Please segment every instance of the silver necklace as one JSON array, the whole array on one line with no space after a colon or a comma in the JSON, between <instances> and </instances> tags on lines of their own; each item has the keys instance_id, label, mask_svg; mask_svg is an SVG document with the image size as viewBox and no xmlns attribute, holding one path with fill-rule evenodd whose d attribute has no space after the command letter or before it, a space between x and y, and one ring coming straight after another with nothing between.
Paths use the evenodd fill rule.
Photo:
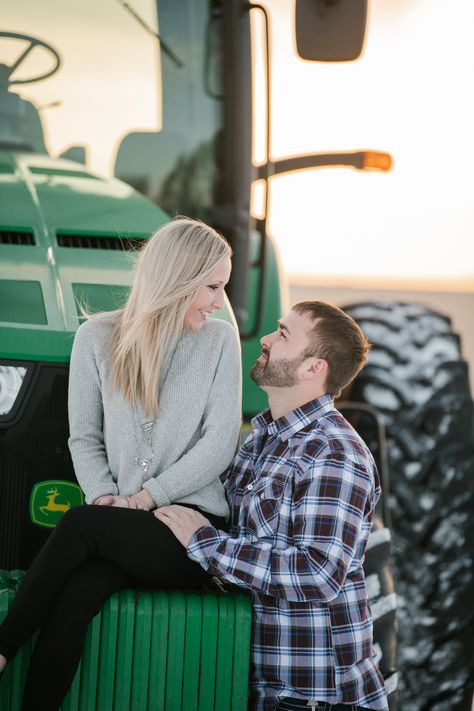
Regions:
<instances>
[{"instance_id":1,"label":"silver necklace","mask_svg":"<svg viewBox=\"0 0 474 711\"><path fill-rule=\"evenodd\" d=\"M143 484L148 480L149 474L150 465L154 458L153 452L151 451L149 457L143 457L139 456L135 457L135 462L142 468L143 474ZM153 428L156 421L152 420L141 424L141 427L146 445L152 450L152 436Z\"/></svg>"},{"instance_id":2,"label":"silver necklace","mask_svg":"<svg viewBox=\"0 0 474 711\"><path fill-rule=\"evenodd\" d=\"M149 477L150 465L154 459L153 448L153 432L156 421L155 419L141 422L141 418L135 400L132 404L135 422L140 425L143 435L145 446L149 448L148 456L141 456L139 453L135 458L135 463L141 467L143 474L143 484L147 481ZM163 376L163 381L159 389L161 391L167 376L170 364L176 350L178 341L175 342L166 359ZM134 433L136 448L137 453L140 448L138 442L135 427Z\"/></svg>"},{"instance_id":3,"label":"silver necklace","mask_svg":"<svg viewBox=\"0 0 474 711\"><path fill-rule=\"evenodd\" d=\"M140 417L140 412L135 400L132 405L134 424L133 428L136 450L135 463L142 469L142 483L144 483L149 479L150 466L154 459L153 446L153 432L155 420L142 421L143 413ZM138 442L136 425L139 425L143 435L142 445Z\"/></svg>"}]
</instances>

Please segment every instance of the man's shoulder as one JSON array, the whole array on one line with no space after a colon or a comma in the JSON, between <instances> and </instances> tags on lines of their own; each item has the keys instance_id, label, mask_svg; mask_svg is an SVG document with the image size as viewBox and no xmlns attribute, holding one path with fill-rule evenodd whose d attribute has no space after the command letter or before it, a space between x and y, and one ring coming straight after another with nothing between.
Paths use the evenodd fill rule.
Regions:
<instances>
[{"instance_id":1,"label":"man's shoulder","mask_svg":"<svg viewBox=\"0 0 474 711\"><path fill-rule=\"evenodd\" d=\"M338 410L333 409L299 432L297 437L292 438L292 444L301 464L306 467L318 466L322 462L326 460L335 460L342 461L346 459L358 463L363 466L373 466L372 454L365 443L357 432Z\"/></svg>"}]
</instances>

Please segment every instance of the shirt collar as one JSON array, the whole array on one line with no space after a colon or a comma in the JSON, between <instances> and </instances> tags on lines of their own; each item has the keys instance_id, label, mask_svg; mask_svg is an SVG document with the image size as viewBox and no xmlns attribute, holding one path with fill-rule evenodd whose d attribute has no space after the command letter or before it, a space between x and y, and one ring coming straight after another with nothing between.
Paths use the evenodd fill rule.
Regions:
<instances>
[{"instance_id":1,"label":"shirt collar","mask_svg":"<svg viewBox=\"0 0 474 711\"><path fill-rule=\"evenodd\" d=\"M283 442L287 440L309 424L316 422L324 414L334 409L334 404L332 395L326 394L321 397L308 402L274 421L269 408L253 418L252 421L252 428L262 434L267 430L269 435L277 434Z\"/></svg>"}]
</instances>

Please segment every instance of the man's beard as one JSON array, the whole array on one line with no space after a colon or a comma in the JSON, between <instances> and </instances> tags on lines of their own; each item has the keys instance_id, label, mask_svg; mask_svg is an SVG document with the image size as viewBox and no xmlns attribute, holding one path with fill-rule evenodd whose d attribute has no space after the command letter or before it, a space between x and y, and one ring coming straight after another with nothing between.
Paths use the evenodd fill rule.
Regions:
<instances>
[{"instance_id":1,"label":"man's beard","mask_svg":"<svg viewBox=\"0 0 474 711\"><path fill-rule=\"evenodd\" d=\"M305 357L300 357L293 360L283 359L271 363L268 359L263 362L256 362L252 367L250 371L250 376L258 386L283 387L291 387L298 383L296 372ZM264 354L269 358L265 351Z\"/></svg>"}]
</instances>

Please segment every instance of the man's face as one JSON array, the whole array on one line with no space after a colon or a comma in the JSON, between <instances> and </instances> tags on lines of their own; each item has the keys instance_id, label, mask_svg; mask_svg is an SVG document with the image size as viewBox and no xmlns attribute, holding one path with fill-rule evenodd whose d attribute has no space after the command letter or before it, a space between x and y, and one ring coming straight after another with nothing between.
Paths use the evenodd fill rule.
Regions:
<instances>
[{"instance_id":1,"label":"man's face","mask_svg":"<svg viewBox=\"0 0 474 711\"><path fill-rule=\"evenodd\" d=\"M309 336L314 324L306 314L299 314L295 311L291 311L279 321L277 330L261 338L262 353L250 371L251 378L261 387L291 387L297 384L300 378L299 372L301 365L305 359L304 353L309 344Z\"/></svg>"}]
</instances>

